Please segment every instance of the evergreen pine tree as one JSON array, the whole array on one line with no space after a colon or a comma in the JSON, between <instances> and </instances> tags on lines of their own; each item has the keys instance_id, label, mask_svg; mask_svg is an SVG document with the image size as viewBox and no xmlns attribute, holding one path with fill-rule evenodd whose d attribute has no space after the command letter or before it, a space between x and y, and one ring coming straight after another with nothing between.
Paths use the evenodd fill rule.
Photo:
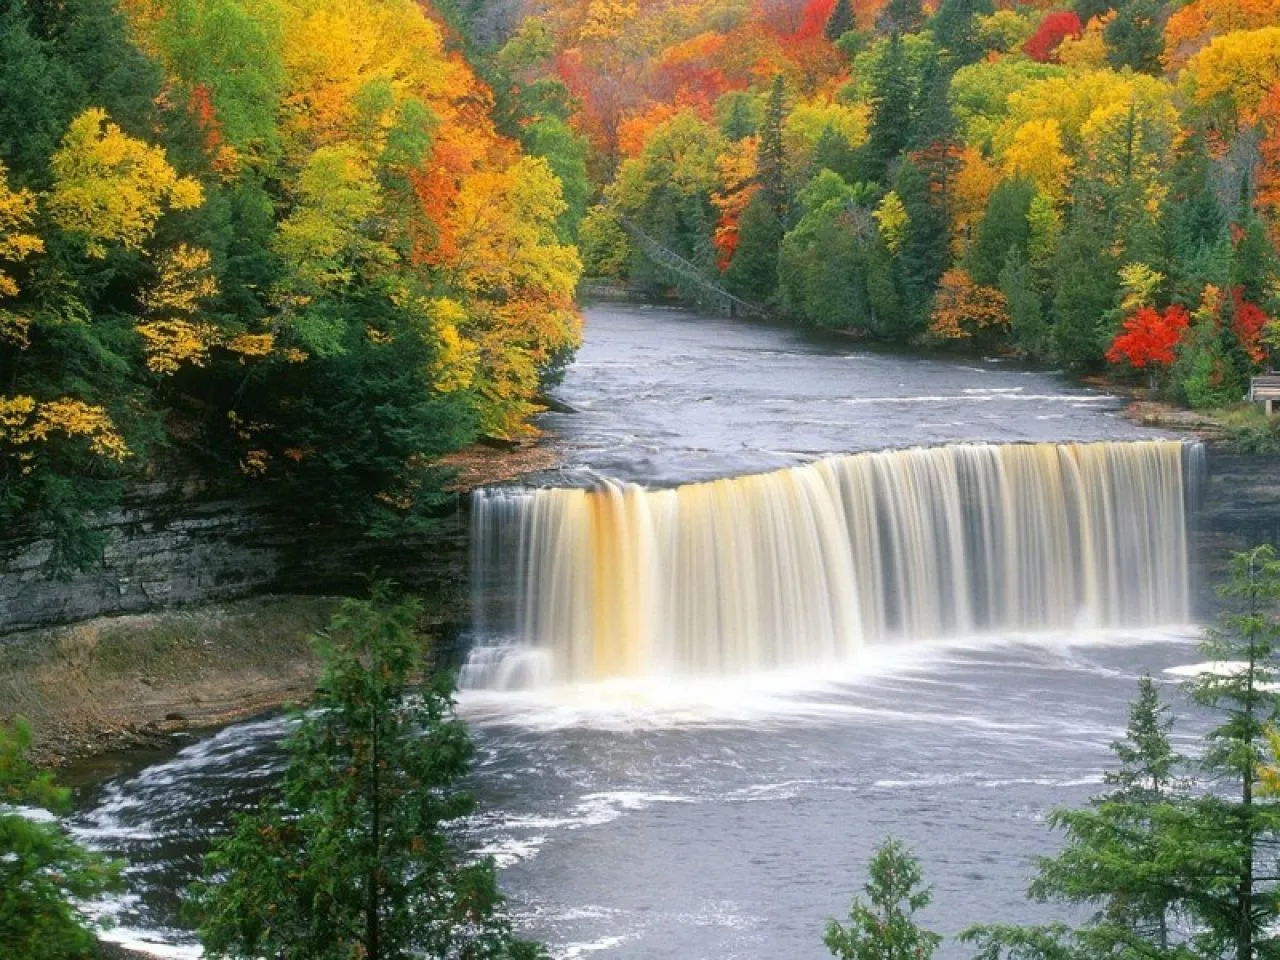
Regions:
<instances>
[{"instance_id":1,"label":"evergreen pine tree","mask_svg":"<svg viewBox=\"0 0 1280 960\"><path fill-rule=\"evenodd\" d=\"M906 209L908 221L901 244L895 254L894 262L897 286L902 292L905 325L891 333L899 336L907 335L924 328L931 308L938 281L946 268L949 258L949 233L946 217L931 191L929 181L913 162L904 161L899 164L893 187Z\"/></svg>"},{"instance_id":2,"label":"evergreen pine tree","mask_svg":"<svg viewBox=\"0 0 1280 960\"><path fill-rule=\"evenodd\" d=\"M827 20L824 31L826 38L833 43L838 40L846 33L856 28L856 20L850 0L838 0Z\"/></svg>"},{"instance_id":3,"label":"evergreen pine tree","mask_svg":"<svg viewBox=\"0 0 1280 960\"><path fill-rule=\"evenodd\" d=\"M876 25L879 30L892 36L918 32L926 20L921 0L889 0L878 16Z\"/></svg>"},{"instance_id":4,"label":"evergreen pine tree","mask_svg":"<svg viewBox=\"0 0 1280 960\"><path fill-rule=\"evenodd\" d=\"M1092 369L1101 366L1105 349L1104 319L1118 302L1119 290L1117 272L1119 267L1104 228L1097 218L1077 207L1062 234L1050 269L1054 291L1053 306L1053 326L1055 346L1059 359L1070 366L1082 369Z\"/></svg>"},{"instance_id":5,"label":"evergreen pine tree","mask_svg":"<svg viewBox=\"0 0 1280 960\"><path fill-rule=\"evenodd\" d=\"M764 201L770 206L779 222L785 218L788 201L785 171L785 155L782 131L785 114L785 87L781 74L774 77L761 127L757 159L757 175Z\"/></svg>"},{"instance_id":6,"label":"evergreen pine tree","mask_svg":"<svg viewBox=\"0 0 1280 960\"><path fill-rule=\"evenodd\" d=\"M763 304L772 297L777 287L778 255L783 235L783 227L772 207L759 191L750 201L739 222L738 244L724 277L726 289L746 300Z\"/></svg>"},{"instance_id":7,"label":"evergreen pine tree","mask_svg":"<svg viewBox=\"0 0 1280 960\"><path fill-rule=\"evenodd\" d=\"M1103 30L1108 62L1116 69L1128 67L1135 71L1159 76L1163 71L1161 56L1164 50L1162 27L1161 6L1154 0L1130 0L1118 8L1114 17Z\"/></svg>"},{"instance_id":8,"label":"evergreen pine tree","mask_svg":"<svg viewBox=\"0 0 1280 960\"><path fill-rule=\"evenodd\" d=\"M1181 882L1185 851L1180 832L1187 821L1186 805L1177 772L1183 761L1172 748L1169 737L1173 721L1150 676L1140 678L1138 699L1131 706L1125 738L1111 745L1120 767L1104 776L1111 790L1094 798L1086 809L1058 809L1049 816L1048 824L1067 833L1064 848L1055 857L1042 859L1029 895L1035 899L1098 907L1087 923L1074 931L1061 924L1032 927L994 925L969 928L960 939L978 945L980 957L990 960L1004 956L1018 960L1065 960L1069 958L1109 957L1190 958L1185 946L1171 937L1172 922L1185 906L1186 889Z\"/></svg>"},{"instance_id":9,"label":"evergreen pine tree","mask_svg":"<svg viewBox=\"0 0 1280 960\"><path fill-rule=\"evenodd\" d=\"M890 38L882 55L877 62L872 79L872 90L869 98L871 113L867 141L862 150L862 180L879 181L883 179L890 164L910 143L915 94L904 45L899 35L895 33Z\"/></svg>"},{"instance_id":10,"label":"evergreen pine tree","mask_svg":"<svg viewBox=\"0 0 1280 960\"><path fill-rule=\"evenodd\" d=\"M848 182L856 180L858 169L858 154L856 149L849 144L848 140L831 126L825 126L813 151L812 169L814 175L825 169L835 172Z\"/></svg>"},{"instance_id":11,"label":"evergreen pine tree","mask_svg":"<svg viewBox=\"0 0 1280 960\"><path fill-rule=\"evenodd\" d=\"M1003 180L992 193L974 239L967 253L966 266L975 282L985 285L995 285L1011 251L1016 251L1025 257L1029 239L1029 227L1027 217L1034 194L1034 188L1029 182L1018 180Z\"/></svg>"},{"instance_id":12,"label":"evergreen pine tree","mask_svg":"<svg viewBox=\"0 0 1280 960\"><path fill-rule=\"evenodd\" d=\"M913 915L928 906L931 900L931 889L922 886L923 879L919 862L901 842L891 837L878 848L868 866L869 880L865 886L866 902L856 897L851 905L848 926L831 919L827 926L824 942L834 957L840 960L930 960L942 939L939 935L920 926Z\"/></svg>"},{"instance_id":13,"label":"evergreen pine tree","mask_svg":"<svg viewBox=\"0 0 1280 960\"><path fill-rule=\"evenodd\" d=\"M1275 686L1280 674L1280 619L1275 613L1280 597L1280 563L1272 547L1263 545L1233 558L1230 581L1218 591L1228 607L1208 633L1200 651L1217 668L1188 681L1188 691L1196 703L1222 716L1222 722L1206 735L1207 749L1200 762L1205 775L1217 788L1202 798L1186 830L1186 842L1196 842L1199 859L1184 870L1192 914L1196 922L1195 947L1201 956L1232 956L1237 960L1275 956L1280 947L1276 924L1280 917L1280 855L1280 800L1259 795L1259 786L1269 755L1268 734L1280 725L1280 695Z\"/></svg>"},{"instance_id":14,"label":"evergreen pine tree","mask_svg":"<svg viewBox=\"0 0 1280 960\"><path fill-rule=\"evenodd\" d=\"M421 609L414 601L391 602L384 587L375 587L370 601L346 601L316 644L326 667L313 705L287 743L289 760L279 797L238 818L232 834L216 844L206 860L206 882L196 888L193 902L207 956L218 958L273 958L277 960L396 960L407 957L483 957L492 960L535 960L546 955L539 946L515 939L504 917L491 859L469 864L453 848L443 827L474 809L472 798L456 786L470 768L473 751L466 729L453 713L449 676L437 673L424 682L414 679L430 669L414 629Z\"/></svg>"},{"instance_id":15,"label":"evergreen pine tree","mask_svg":"<svg viewBox=\"0 0 1280 960\"><path fill-rule=\"evenodd\" d=\"M1041 295L1036 288L1034 275L1025 253L1011 248L998 276L998 285L1006 297L1011 323L1011 333L1014 344L1026 356L1037 359L1045 359L1050 353L1049 331L1044 315Z\"/></svg>"},{"instance_id":16,"label":"evergreen pine tree","mask_svg":"<svg viewBox=\"0 0 1280 960\"><path fill-rule=\"evenodd\" d=\"M931 26L936 42L948 53L948 65L953 69L976 62L986 54L985 45L979 36L976 17L990 15L994 9L990 0L942 0L932 21Z\"/></svg>"}]
</instances>

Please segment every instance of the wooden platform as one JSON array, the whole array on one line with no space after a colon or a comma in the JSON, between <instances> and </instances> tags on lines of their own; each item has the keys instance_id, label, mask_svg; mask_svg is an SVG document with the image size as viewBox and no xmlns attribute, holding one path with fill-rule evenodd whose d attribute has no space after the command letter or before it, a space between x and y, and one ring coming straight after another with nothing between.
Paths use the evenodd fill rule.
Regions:
<instances>
[{"instance_id":1,"label":"wooden platform","mask_svg":"<svg viewBox=\"0 0 1280 960\"><path fill-rule=\"evenodd\" d=\"M1272 416L1275 401L1280 398L1280 374L1269 374L1251 378L1249 398L1252 402L1262 402L1267 416Z\"/></svg>"}]
</instances>

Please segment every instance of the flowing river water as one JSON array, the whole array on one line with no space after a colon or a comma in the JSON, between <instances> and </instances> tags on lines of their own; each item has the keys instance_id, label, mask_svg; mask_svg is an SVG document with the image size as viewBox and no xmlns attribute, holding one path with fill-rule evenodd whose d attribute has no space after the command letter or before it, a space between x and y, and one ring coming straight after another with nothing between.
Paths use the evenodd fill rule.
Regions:
<instances>
[{"instance_id":1,"label":"flowing river water","mask_svg":"<svg viewBox=\"0 0 1280 960\"><path fill-rule=\"evenodd\" d=\"M893 833L916 848L935 893L925 920L949 935L971 923L1061 916L1022 897L1037 856L1055 848L1044 814L1094 793L1142 672L1172 682L1196 657L1187 604L1184 506L1197 452L1123 420L1119 402L1050 374L999 362L891 353L783 329L648 307L588 308L586 342L556 395L569 410L544 418L565 451L565 467L530 489L481 494L475 503L477 615L459 703L478 744L478 815L457 827L460 843L496 859L521 931L548 943L555 956L643 960L819 960L825 919L844 916L875 843ZM129 859L129 894L112 905L119 938L170 956L199 956L180 923L178 891L196 872L209 839L277 777L286 718L272 717L230 727L154 757L134 756L83 790L74 828L91 843Z\"/></svg>"}]
</instances>

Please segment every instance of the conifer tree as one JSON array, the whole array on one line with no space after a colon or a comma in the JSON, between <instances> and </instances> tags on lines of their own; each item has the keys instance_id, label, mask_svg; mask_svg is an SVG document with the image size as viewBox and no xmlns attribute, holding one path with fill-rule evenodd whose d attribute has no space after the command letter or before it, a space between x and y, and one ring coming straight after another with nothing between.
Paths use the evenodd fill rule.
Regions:
<instances>
[{"instance_id":1,"label":"conifer tree","mask_svg":"<svg viewBox=\"0 0 1280 960\"><path fill-rule=\"evenodd\" d=\"M785 171L785 154L782 131L785 115L785 87L781 74L774 77L760 131L760 138L757 157L757 174L764 200L781 222L785 217L788 201Z\"/></svg>"},{"instance_id":2,"label":"conifer tree","mask_svg":"<svg viewBox=\"0 0 1280 960\"><path fill-rule=\"evenodd\" d=\"M863 148L863 180L881 181L893 159L903 152L910 142L915 93L903 41L896 31L890 38L876 66L872 79L872 90L869 98L871 111L867 142Z\"/></svg>"},{"instance_id":3,"label":"conifer tree","mask_svg":"<svg viewBox=\"0 0 1280 960\"><path fill-rule=\"evenodd\" d=\"M856 20L850 0L838 0L827 20L824 31L826 38L833 43L846 33L856 28Z\"/></svg>"},{"instance_id":4,"label":"conifer tree","mask_svg":"<svg viewBox=\"0 0 1280 960\"><path fill-rule=\"evenodd\" d=\"M742 216L739 225L738 244L724 277L725 286L733 293L747 300L762 303L772 297L777 285L778 254L783 235L783 228L769 202L758 192L752 198Z\"/></svg>"},{"instance_id":5,"label":"conifer tree","mask_svg":"<svg viewBox=\"0 0 1280 960\"><path fill-rule=\"evenodd\" d=\"M1183 782L1176 774L1184 760L1173 750L1169 737L1173 721L1150 676L1140 678L1138 699L1131 706L1125 738L1110 746L1120 766L1104 775L1104 782L1113 789L1092 799L1085 809L1058 809L1049 816L1048 824L1067 833L1061 853L1040 861L1039 872L1029 891L1032 899L1098 907L1087 923L1074 931L1059 923L1032 927L997 925L972 927L960 939L978 946L979 958L1022 960L1115 956L1186 957L1186 947L1173 941L1170 924L1185 909L1184 858L1181 831L1188 819Z\"/></svg>"},{"instance_id":6,"label":"conifer tree","mask_svg":"<svg viewBox=\"0 0 1280 960\"><path fill-rule=\"evenodd\" d=\"M369 601L346 601L316 643L326 667L313 705L287 743L289 761L279 797L238 818L233 834L216 844L206 860L206 882L196 888L193 904L207 956L218 958L272 958L276 960L404 960L409 957L533 960L546 956L539 946L516 939L503 915L491 859L468 864L454 849L442 826L472 811L473 799L456 786L470 768L473 748L465 728L453 713L448 675L415 679L431 671L415 628L421 608L413 601L392 602L385 586L377 586Z\"/></svg>"},{"instance_id":7,"label":"conifer tree","mask_svg":"<svg viewBox=\"0 0 1280 960\"><path fill-rule=\"evenodd\" d=\"M864 888L867 899L855 898L851 905L848 926L831 919L827 926L824 942L834 957L840 960L930 960L942 939L939 935L919 925L913 915L931 903L931 889L922 886L923 878L919 862L901 841L889 837L877 850L868 866L869 879Z\"/></svg>"},{"instance_id":8,"label":"conifer tree","mask_svg":"<svg viewBox=\"0 0 1280 960\"><path fill-rule=\"evenodd\" d=\"M1135 71L1159 76L1163 69L1161 58L1164 48L1160 5L1153 0L1130 0L1118 8L1104 30L1108 62L1117 69L1130 68Z\"/></svg>"},{"instance_id":9,"label":"conifer tree","mask_svg":"<svg viewBox=\"0 0 1280 960\"><path fill-rule=\"evenodd\" d=\"M877 27L883 32L895 36L917 32L924 23L925 14L920 0L889 0L877 18Z\"/></svg>"},{"instance_id":10,"label":"conifer tree","mask_svg":"<svg viewBox=\"0 0 1280 960\"><path fill-rule=\"evenodd\" d=\"M1206 735L1207 749L1200 762L1205 776L1218 788L1202 797L1186 830L1186 842L1196 844L1197 857L1184 872L1198 931L1193 939L1198 953L1207 956L1232 955L1237 960L1274 956L1280 947L1276 924L1280 917L1280 801L1260 795L1259 787L1269 756L1268 733L1280 724L1280 696L1275 686L1280 670L1280 619L1275 612L1280 599L1280 563L1272 546L1264 545L1234 556L1230 581L1218 590L1228 607L1208 633L1200 651L1218 667L1189 681L1187 690L1196 703L1222 716L1222 722Z\"/></svg>"}]
</instances>

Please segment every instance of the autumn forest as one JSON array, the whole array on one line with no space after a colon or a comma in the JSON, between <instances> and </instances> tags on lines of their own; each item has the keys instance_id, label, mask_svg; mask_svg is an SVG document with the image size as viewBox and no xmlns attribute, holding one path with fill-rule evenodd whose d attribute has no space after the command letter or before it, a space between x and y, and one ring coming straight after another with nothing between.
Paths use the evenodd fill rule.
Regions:
<instances>
[{"instance_id":1,"label":"autumn forest","mask_svg":"<svg viewBox=\"0 0 1280 960\"><path fill-rule=\"evenodd\" d=\"M658 296L682 285L649 261L637 236L681 255L714 284L785 320L893 342L976 349L1135 378L1178 403L1204 408L1235 401L1277 344L1280 213L1280 4L1273 0L1011 2L875 0L531 0L519 5L401 0L11 0L0 5L0 523L55 538L54 567L85 567L101 548L82 517L115 501L124 481L193 462L210 482L268 490L290 509L387 534L424 522L443 502L441 456L481 438L528 438L543 389L565 367L582 335L575 293L583 275Z\"/></svg>"}]
</instances>

